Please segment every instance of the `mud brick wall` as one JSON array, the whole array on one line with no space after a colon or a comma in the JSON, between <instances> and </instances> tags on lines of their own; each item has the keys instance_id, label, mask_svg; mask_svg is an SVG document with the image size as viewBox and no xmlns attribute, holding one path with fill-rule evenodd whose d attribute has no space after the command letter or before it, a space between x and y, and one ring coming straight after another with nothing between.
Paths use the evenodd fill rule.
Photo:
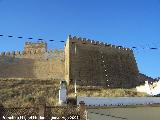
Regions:
<instances>
[{"instance_id":1,"label":"mud brick wall","mask_svg":"<svg viewBox=\"0 0 160 120\"><path fill-rule=\"evenodd\" d=\"M105 86L111 88L130 88L135 87L138 83L139 85L138 76L139 72L137 66L133 52L133 51L128 48L123 48L122 46L118 46L107 44L101 43L98 41L88 40L80 38L73 37L73 39L70 35L65 45L65 78L68 82L70 84L74 83L75 79L76 80L78 85L87 86Z\"/></svg>"}]
</instances>

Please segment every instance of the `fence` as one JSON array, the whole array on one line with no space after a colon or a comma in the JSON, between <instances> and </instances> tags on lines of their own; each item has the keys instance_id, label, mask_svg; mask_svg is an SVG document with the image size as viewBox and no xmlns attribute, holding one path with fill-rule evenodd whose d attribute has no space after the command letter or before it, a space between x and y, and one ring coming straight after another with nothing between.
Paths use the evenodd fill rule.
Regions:
<instances>
[{"instance_id":1,"label":"fence","mask_svg":"<svg viewBox=\"0 0 160 120\"><path fill-rule=\"evenodd\" d=\"M85 120L85 106L84 102L80 102L80 104L76 106L71 105L61 106L51 106L39 105L39 107L21 108L6 108L2 106L0 106L0 120Z\"/></svg>"}]
</instances>

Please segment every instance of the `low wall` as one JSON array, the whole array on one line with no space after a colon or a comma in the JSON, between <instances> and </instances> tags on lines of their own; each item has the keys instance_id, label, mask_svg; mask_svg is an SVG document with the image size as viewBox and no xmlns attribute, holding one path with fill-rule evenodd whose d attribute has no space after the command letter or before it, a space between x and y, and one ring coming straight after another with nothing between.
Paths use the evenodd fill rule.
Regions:
<instances>
[{"instance_id":1,"label":"low wall","mask_svg":"<svg viewBox=\"0 0 160 120\"><path fill-rule=\"evenodd\" d=\"M79 101L85 101L83 102L87 105L89 105L93 106L93 105L97 106L101 106L108 105L106 106L117 105L138 105L145 104L143 105L148 104L160 104L160 97L77 97L77 103L81 102Z\"/></svg>"}]
</instances>

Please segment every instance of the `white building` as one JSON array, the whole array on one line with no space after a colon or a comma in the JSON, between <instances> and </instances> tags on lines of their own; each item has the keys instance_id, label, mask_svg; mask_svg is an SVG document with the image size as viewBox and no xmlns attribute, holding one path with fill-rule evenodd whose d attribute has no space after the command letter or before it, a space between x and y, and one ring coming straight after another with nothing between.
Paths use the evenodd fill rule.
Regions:
<instances>
[{"instance_id":1,"label":"white building","mask_svg":"<svg viewBox=\"0 0 160 120\"><path fill-rule=\"evenodd\" d=\"M152 83L154 84L149 84L148 81L145 81L145 85L137 86L136 88L138 92L144 92L148 94L149 95L156 95L160 94L160 81L156 81Z\"/></svg>"}]
</instances>

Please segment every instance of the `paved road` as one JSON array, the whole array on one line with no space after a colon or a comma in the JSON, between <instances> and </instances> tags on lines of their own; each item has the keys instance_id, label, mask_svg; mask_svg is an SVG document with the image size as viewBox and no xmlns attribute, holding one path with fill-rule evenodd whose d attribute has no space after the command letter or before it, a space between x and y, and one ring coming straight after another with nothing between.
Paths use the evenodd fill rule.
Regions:
<instances>
[{"instance_id":1,"label":"paved road","mask_svg":"<svg viewBox=\"0 0 160 120\"><path fill-rule=\"evenodd\" d=\"M160 107L155 107L145 106L147 107L143 107L127 108L116 108L94 109L89 109L87 110L88 114L88 120L160 120Z\"/></svg>"}]
</instances>

